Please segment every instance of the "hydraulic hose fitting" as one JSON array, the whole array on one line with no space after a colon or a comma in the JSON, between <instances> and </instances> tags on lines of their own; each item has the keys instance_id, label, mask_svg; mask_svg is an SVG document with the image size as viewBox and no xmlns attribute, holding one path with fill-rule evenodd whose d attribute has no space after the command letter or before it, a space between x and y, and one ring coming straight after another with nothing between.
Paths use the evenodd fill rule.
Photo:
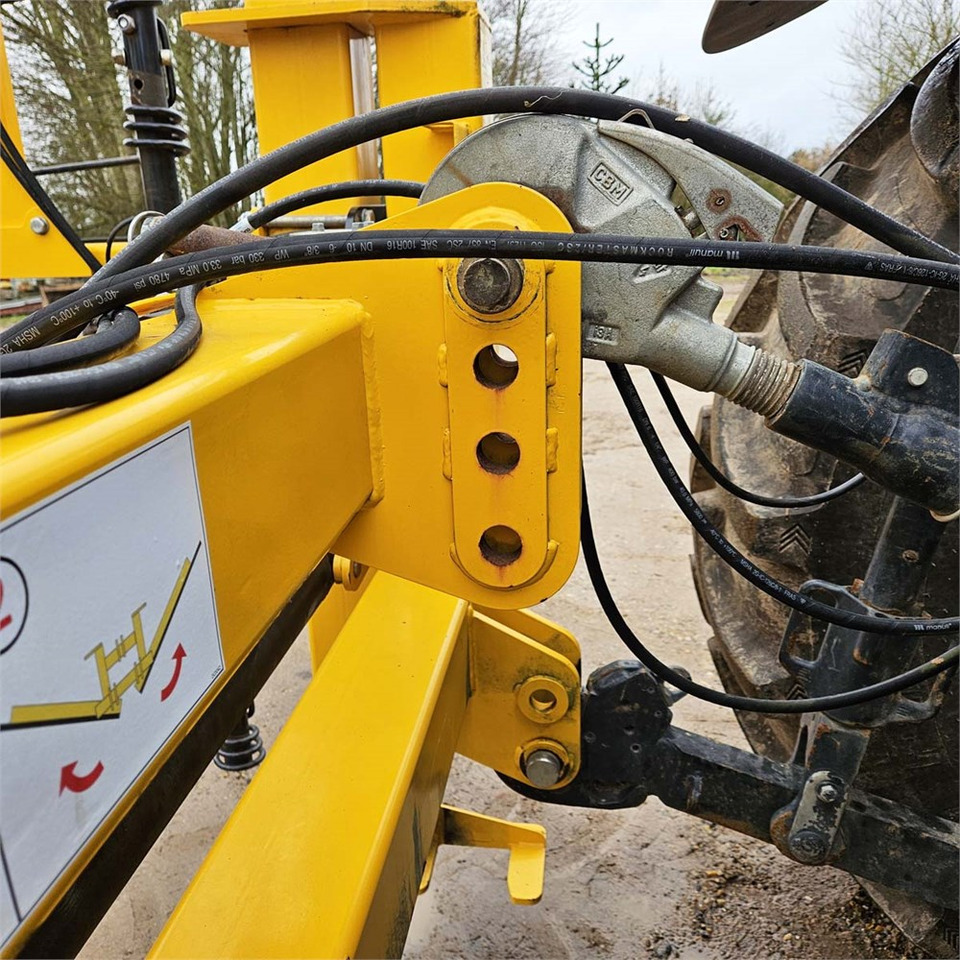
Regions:
<instances>
[{"instance_id":1,"label":"hydraulic hose fitting","mask_svg":"<svg viewBox=\"0 0 960 960\"><path fill-rule=\"evenodd\" d=\"M839 458L896 494L930 509L939 520L952 518L960 502L960 378L956 361L950 352L900 331L890 330L883 334L856 380L805 359L797 364L758 351L746 375L728 396L736 403L765 416L768 428Z\"/></svg>"},{"instance_id":2,"label":"hydraulic hose fitting","mask_svg":"<svg viewBox=\"0 0 960 960\"><path fill-rule=\"evenodd\" d=\"M733 402L767 418L775 417L786 403L794 390L799 379L801 370L800 365L793 361L782 359L759 348L755 348L754 357L746 373L727 396Z\"/></svg>"}]
</instances>

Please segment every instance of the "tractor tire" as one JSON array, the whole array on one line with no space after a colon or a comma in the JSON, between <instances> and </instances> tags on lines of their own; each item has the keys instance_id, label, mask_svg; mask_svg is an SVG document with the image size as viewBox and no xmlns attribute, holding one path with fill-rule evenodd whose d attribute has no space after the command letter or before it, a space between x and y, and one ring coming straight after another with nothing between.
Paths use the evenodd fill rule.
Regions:
<instances>
[{"instance_id":1,"label":"tractor tire","mask_svg":"<svg viewBox=\"0 0 960 960\"><path fill-rule=\"evenodd\" d=\"M816 274L762 272L744 289L727 323L744 339L787 359L809 358L855 378L884 328L904 330L953 352L957 350L958 305L955 293L902 283ZM958 42L954 42L875 112L841 145L822 173L824 177L955 251L958 243ZM869 480L839 499L816 507L787 510L760 507L738 500L717 486L694 461L691 486L702 508L726 537L759 566L794 588L813 577L846 585L863 576L893 496ZM790 611L743 580L696 537L692 564L701 607L714 631L709 649L726 691L757 697L803 697L803 691L778 662L778 647ZM890 724L874 731L857 780L859 788L941 817L958 820L958 695L954 683L937 715L926 722ZM723 472L742 487L772 497L814 494L848 478L854 471L835 459L768 431L759 417L719 397L700 414L699 440ZM957 957L957 915L899 893L864 882L871 895L911 939L936 955ZM778 240L870 251L888 248L807 201L793 203L780 227ZM926 613L933 617L956 616L958 592L958 524L950 523L928 576L923 599ZM738 713L739 723L755 751L782 761L792 757L799 727L797 717ZM943 651L944 639L929 639L920 644L924 661Z\"/></svg>"}]
</instances>

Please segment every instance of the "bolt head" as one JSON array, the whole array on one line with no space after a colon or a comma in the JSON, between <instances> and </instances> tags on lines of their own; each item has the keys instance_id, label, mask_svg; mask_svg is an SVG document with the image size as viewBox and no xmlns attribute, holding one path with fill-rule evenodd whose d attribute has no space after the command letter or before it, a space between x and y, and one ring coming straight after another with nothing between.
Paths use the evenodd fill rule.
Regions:
<instances>
[{"instance_id":1,"label":"bolt head","mask_svg":"<svg viewBox=\"0 0 960 960\"><path fill-rule=\"evenodd\" d=\"M129 35L135 33L137 28L134 19L126 14L122 14L117 19L117 23L122 32L126 35Z\"/></svg>"},{"instance_id":2,"label":"bolt head","mask_svg":"<svg viewBox=\"0 0 960 960\"><path fill-rule=\"evenodd\" d=\"M840 797L840 792L834 784L828 783L822 783L817 790L817 796L823 803L832 804L838 801Z\"/></svg>"},{"instance_id":3,"label":"bolt head","mask_svg":"<svg viewBox=\"0 0 960 960\"><path fill-rule=\"evenodd\" d=\"M927 382L929 375L927 371L921 367L915 367L910 370L907 375L908 384L914 387L921 387Z\"/></svg>"},{"instance_id":4,"label":"bolt head","mask_svg":"<svg viewBox=\"0 0 960 960\"><path fill-rule=\"evenodd\" d=\"M458 270L457 280L459 292L469 307L478 313L487 314L499 313L511 306L518 299L523 283L523 267L519 261L509 258L482 257L463 259Z\"/></svg>"},{"instance_id":5,"label":"bolt head","mask_svg":"<svg viewBox=\"0 0 960 960\"><path fill-rule=\"evenodd\" d=\"M45 218L37 216L30 220L30 228L36 235L44 235L48 233L49 229L49 223Z\"/></svg>"},{"instance_id":6,"label":"bolt head","mask_svg":"<svg viewBox=\"0 0 960 960\"><path fill-rule=\"evenodd\" d=\"M535 786L539 788L548 788L554 786L561 778L563 771L563 761L551 751L546 749L536 749L526 759L524 765L524 772L528 780Z\"/></svg>"},{"instance_id":7,"label":"bolt head","mask_svg":"<svg viewBox=\"0 0 960 960\"><path fill-rule=\"evenodd\" d=\"M789 839L789 849L794 858L803 863L814 864L823 862L828 852L827 842L823 836L813 829L803 829Z\"/></svg>"}]
</instances>

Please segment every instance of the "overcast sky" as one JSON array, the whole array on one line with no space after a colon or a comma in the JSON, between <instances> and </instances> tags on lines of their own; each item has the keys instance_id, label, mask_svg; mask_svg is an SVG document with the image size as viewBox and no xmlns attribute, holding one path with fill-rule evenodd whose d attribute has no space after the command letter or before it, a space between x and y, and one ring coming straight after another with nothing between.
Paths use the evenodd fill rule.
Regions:
<instances>
[{"instance_id":1,"label":"overcast sky","mask_svg":"<svg viewBox=\"0 0 960 960\"><path fill-rule=\"evenodd\" d=\"M851 76L851 68L840 59L840 41L872 0L831 0L800 18L763 37L724 53L708 55L701 50L701 38L713 0L570 0L564 35L558 41L570 62L587 54L580 41L593 38L595 22L600 22L601 39L614 38L606 52L624 54L621 73L635 81L628 92L639 97L649 90L643 79L656 75L661 60L667 73L691 91L698 80L710 82L718 95L735 108L734 126L748 133L769 130L783 138L772 146L789 152L799 147L818 147L828 140L839 142L853 126L842 118L833 91Z\"/></svg>"}]
</instances>

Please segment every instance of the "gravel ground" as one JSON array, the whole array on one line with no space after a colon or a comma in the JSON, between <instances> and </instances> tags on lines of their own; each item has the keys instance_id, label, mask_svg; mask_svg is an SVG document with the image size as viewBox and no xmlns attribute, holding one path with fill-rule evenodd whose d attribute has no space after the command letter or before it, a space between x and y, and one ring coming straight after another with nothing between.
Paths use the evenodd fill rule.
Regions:
<instances>
[{"instance_id":1,"label":"gravel ground","mask_svg":"<svg viewBox=\"0 0 960 960\"><path fill-rule=\"evenodd\" d=\"M544 900L534 907L511 906L506 889L506 853L442 847L430 890L418 901L404 956L410 960L450 958L681 958L685 960L884 958L925 956L907 943L846 874L829 868L807 868L787 860L771 847L669 809L652 799L636 810L594 812L543 805L512 794L489 770L458 758L448 785L447 802L499 817L543 823L549 836ZM612 591L635 630L669 662L686 666L699 681L719 686L705 645L710 631L700 614L689 571L690 532L645 460L603 366L589 361L584 372L584 456L598 541ZM211 766L80 955L85 958L143 957L249 780L251 774L224 774ZM626 654L598 611L581 563L566 587L540 611L572 630L583 647L584 674ZM308 649L299 640L257 701L257 720L269 745L310 676ZM747 747L731 711L686 698L674 707L674 724L740 747ZM644 373L636 376L672 455L685 474L686 455ZM704 397L683 389L677 396L692 421Z\"/></svg>"}]
</instances>

